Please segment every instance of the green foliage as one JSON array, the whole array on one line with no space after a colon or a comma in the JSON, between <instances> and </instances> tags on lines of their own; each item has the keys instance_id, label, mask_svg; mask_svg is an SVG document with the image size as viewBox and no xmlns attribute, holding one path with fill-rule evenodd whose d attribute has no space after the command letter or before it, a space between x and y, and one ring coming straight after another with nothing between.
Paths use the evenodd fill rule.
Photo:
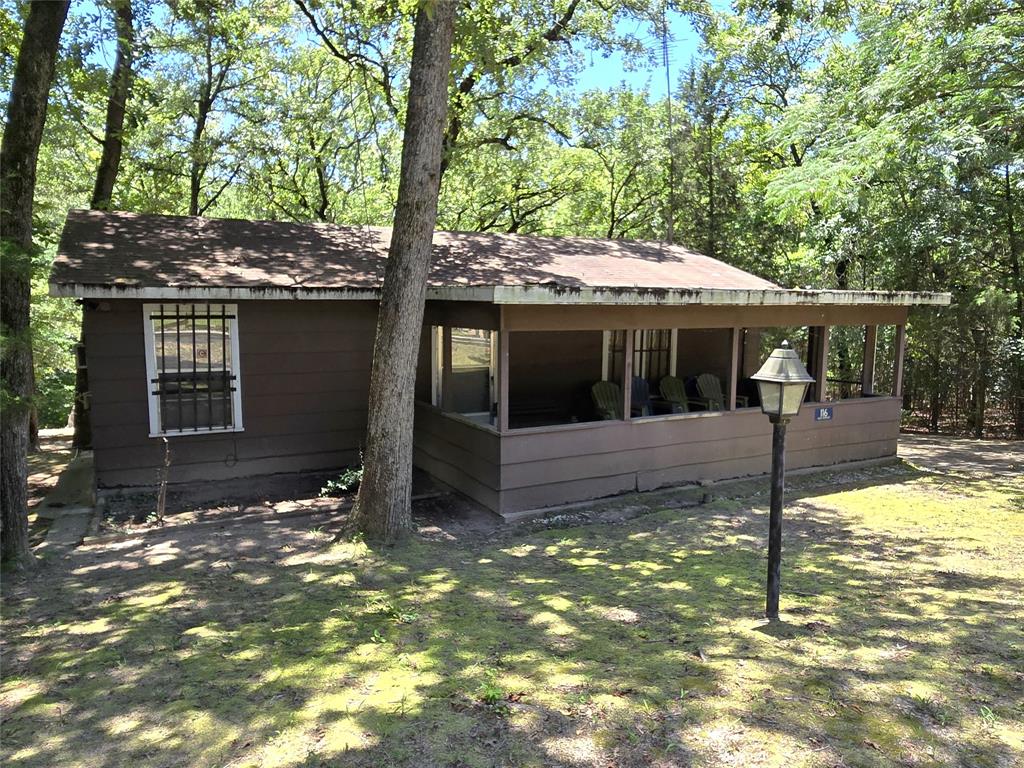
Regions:
<instances>
[{"instance_id":1,"label":"green foliage","mask_svg":"<svg viewBox=\"0 0 1024 768\"><path fill-rule=\"evenodd\" d=\"M476 696L481 702L490 706L496 706L505 700L506 692L499 682L496 670L487 670L484 679L480 684L476 691Z\"/></svg>"},{"instance_id":2,"label":"green foliage","mask_svg":"<svg viewBox=\"0 0 1024 768\"><path fill-rule=\"evenodd\" d=\"M72 299L50 298L46 292L46 272L34 277L31 310L33 358L36 381L36 392L34 397L40 428L61 427L66 425L73 405L76 366L74 352L74 346L78 341L81 312Z\"/></svg>"},{"instance_id":3,"label":"green foliage","mask_svg":"<svg viewBox=\"0 0 1024 768\"><path fill-rule=\"evenodd\" d=\"M420 617L416 611L403 609L399 604L386 595L375 595L366 601L366 609L368 613L383 615L397 623L404 624L409 624L414 622Z\"/></svg>"},{"instance_id":4,"label":"green foliage","mask_svg":"<svg viewBox=\"0 0 1024 768\"><path fill-rule=\"evenodd\" d=\"M329 480L326 484L320 491L320 497L328 497L348 494L357 491L362 480L364 470L362 465L347 467L336 480Z\"/></svg>"},{"instance_id":5,"label":"green foliage","mask_svg":"<svg viewBox=\"0 0 1024 768\"><path fill-rule=\"evenodd\" d=\"M699 57L680 73L672 96L673 130L668 131L668 102L622 86L579 94L575 80L590 56L618 52L627 66L656 64L656 53L643 45L660 28L660 8L641 3L563 4L526 0L511 6L487 2L462 5L456 37L438 227L462 230L663 239L672 221L672 239L787 286L952 291L957 306L941 314L914 317L907 373L908 405L919 412L937 402L943 428L966 429L962 416L983 387L965 364L976 352L970 328L986 327L987 397L1004 429L1024 433L1024 121L1024 17L1006 0L930 0L918 3L745 2L721 12L703 3L685 5L703 38ZM390 225L395 202L414 4L284 3L273 0L180 1L166 6L135 0L138 51L124 134L125 148L112 206L121 209L181 214L193 207L204 215ZM115 34L108 5L73 4L64 37L40 156L36 203L36 238L50 256L68 207L87 205L99 157ZM68 395L74 312L43 297L45 284L34 280L35 337L40 400L48 423L62 422ZM0 13L0 88L7 90L20 34L18 8L8 5Z\"/></svg>"}]
</instances>

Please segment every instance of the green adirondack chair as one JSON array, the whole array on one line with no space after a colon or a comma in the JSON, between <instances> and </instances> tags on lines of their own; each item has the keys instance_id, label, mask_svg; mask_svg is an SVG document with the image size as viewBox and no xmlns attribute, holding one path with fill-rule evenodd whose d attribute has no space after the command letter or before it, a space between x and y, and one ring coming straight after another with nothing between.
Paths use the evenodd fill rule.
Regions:
<instances>
[{"instance_id":1,"label":"green adirondack chair","mask_svg":"<svg viewBox=\"0 0 1024 768\"><path fill-rule=\"evenodd\" d=\"M689 413L691 405L703 405L703 402L694 400L688 397L684 381L674 376L664 376L659 383L659 389L662 397L671 404L673 413Z\"/></svg>"},{"instance_id":2,"label":"green adirondack chair","mask_svg":"<svg viewBox=\"0 0 1024 768\"><path fill-rule=\"evenodd\" d=\"M706 373L697 376L697 388L701 397L708 402L709 410L725 410L725 401L721 381L715 374ZM747 407L748 403L748 398L744 396L736 396L737 403L742 407Z\"/></svg>"},{"instance_id":3,"label":"green adirondack chair","mask_svg":"<svg viewBox=\"0 0 1024 768\"><path fill-rule=\"evenodd\" d=\"M623 419L622 410L623 399L621 389L617 383L608 381L598 381L591 387L591 395L596 410L601 420L619 420Z\"/></svg>"}]
</instances>

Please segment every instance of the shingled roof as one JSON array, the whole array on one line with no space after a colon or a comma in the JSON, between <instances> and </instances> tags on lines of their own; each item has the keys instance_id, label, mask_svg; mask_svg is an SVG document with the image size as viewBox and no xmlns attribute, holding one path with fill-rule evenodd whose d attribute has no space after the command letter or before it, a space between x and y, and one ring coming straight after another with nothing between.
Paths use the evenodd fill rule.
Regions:
<instances>
[{"instance_id":1,"label":"shingled roof","mask_svg":"<svg viewBox=\"0 0 1024 768\"><path fill-rule=\"evenodd\" d=\"M247 297L372 298L380 289L392 231L386 228L72 210L68 215L51 276L51 294L69 296L132 296L146 298L242 298ZM575 302L602 295L595 303L609 303L624 292L662 301L669 295L705 296L794 293L756 276L680 246L651 242L483 233L435 232L432 263L430 277L431 297L500 300L497 296L569 297ZM732 300L719 303L765 303Z\"/></svg>"}]
</instances>

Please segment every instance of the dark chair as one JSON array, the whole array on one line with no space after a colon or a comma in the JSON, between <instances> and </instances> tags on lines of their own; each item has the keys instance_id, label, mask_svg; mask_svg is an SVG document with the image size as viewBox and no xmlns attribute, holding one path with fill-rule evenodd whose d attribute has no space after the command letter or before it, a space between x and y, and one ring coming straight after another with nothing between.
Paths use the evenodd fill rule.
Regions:
<instances>
[{"instance_id":1,"label":"dark chair","mask_svg":"<svg viewBox=\"0 0 1024 768\"><path fill-rule=\"evenodd\" d=\"M649 383L642 377L634 376L632 380L631 395L631 415L640 416L647 416L651 415L651 404Z\"/></svg>"}]
</instances>

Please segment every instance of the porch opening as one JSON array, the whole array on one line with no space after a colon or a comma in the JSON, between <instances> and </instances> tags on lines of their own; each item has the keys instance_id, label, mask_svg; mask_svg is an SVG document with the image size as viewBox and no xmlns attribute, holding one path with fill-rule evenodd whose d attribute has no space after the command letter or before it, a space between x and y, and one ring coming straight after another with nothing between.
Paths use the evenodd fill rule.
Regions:
<instances>
[{"instance_id":1,"label":"porch opening","mask_svg":"<svg viewBox=\"0 0 1024 768\"><path fill-rule=\"evenodd\" d=\"M898 389L901 326L804 326L514 331L503 334L491 329L454 326L429 326L423 335L416 399L428 401L441 410L495 430L520 429L626 419L650 419L760 407L757 386L751 378L771 352L786 339L816 380L807 393L806 402L823 402L871 396L889 396Z\"/></svg>"},{"instance_id":2,"label":"porch opening","mask_svg":"<svg viewBox=\"0 0 1024 768\"><path fill-rule=\"evenodd\" d=\"M610 338L602 331L523 331L509 334L508 367L508 417L510 429L597 421L608 418L621 418L623 370L625 366L625 338Z\"/></svg>"},{"instance_id":3,"label":"porch opening","mask_svg":"<svg viewBox=\"0 0 1024 768\"><path fill-rule=\"evenodd\" d=\"M894 325L878 325L876 331L871 388L871 395L883 397L899 396L903 393L898 391L896 378L900 360L899 344L900 326Z\"/></svg>"},{"instance_id":4,"label":"porch opening","mask_svg":"<svg viewBox=\"0 0 1024 768\"><path fill-rule=\"evenodd\" d=\"M824 401L833 401L856 398L870 394L871 384L864 379L865 369L866 326L834 326L828 329L826 389Z\"/></svg>"},{"instance_id":5,"label":"porch opening","mask_svg":"<svg viewBox=\"0 0 1024 768\"><path fill-rule=\"evenodd\" d=\"M416 389L417 399L427 401L446 412L455 413L480 424L494 426L497 419L497 333L486 329L463 327L431 326L423 335L420 352Z\"/></svg>"},{"instance_id":6,"label":"porch opening","mask_svg":"<svg viewBox=\"0 0 1024 768\"><path fill-rule=\"evenodd\" d=\"M739 356L738 394L746 400L741 407L760 408L760 401L756 384L751 378L761 367L770 354L785 341L793 348L809 372L814 372L815 334L811 328L804 326L782 326L776 327L742 328ZM815 387L810 386L805 397L805 403L814 400L816 396Z\"/></svg>"},{"instance_id":7,"label":"porch opening","mask_svg":"<svg viewBox=\"0 0 1024 768\"><path fill-rule=\"evenodd\" d=\"M667 407L670 413L732 410L734 406L730 396L734 376L733 367L733 330L729 328L709 329L678 329L675 333L676 341L674 359L669 375L669 381L662 380L658 385L658 394L661 402L655 401L655 414ZM685 397L674 395L672 386L681 387Z\"/></svg>"}]
</instances>

